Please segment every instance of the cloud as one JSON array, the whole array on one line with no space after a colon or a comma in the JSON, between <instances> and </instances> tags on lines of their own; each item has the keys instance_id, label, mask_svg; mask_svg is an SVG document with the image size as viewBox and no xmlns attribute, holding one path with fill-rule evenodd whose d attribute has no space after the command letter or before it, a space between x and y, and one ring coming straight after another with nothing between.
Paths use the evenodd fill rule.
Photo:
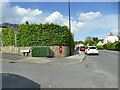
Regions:
<instances>
[{"instance_id":1,"label":"cloud","mask_svg":"<svg viewBox=\"0 0 120 90\"><path fill-rule=\"evenodd\" d=\"M21 21L21 23L25 23L25 21L29 21L31 23L38 23L38 20L40 23L40 15L42 14L42 10L36 9L32 10L34 9L27 8L29 9L22 8L18 6L15 7L15 12L20 16L18 17L23 17Z\"/></svg>"},{"instance_id":2,"label":"cloud","mask_svg":"<svg viewBox=\"0 0 120 90\"><path fill-rule=\"evenodd\" d=\"M113 28L117 28L118 26L118 15L116 14L112 14L110 15L104 15L98 19L97 19L90 21L89 21L85 23L89 24L89 30L95 29L98 30L96 29L106 30L104 29L108 30L112 30Z\"/></svg>"},{"instance_id":3,"label":"cloud","mask_svg":"<svg viewBox=\"0 0 120 90\"><path fill-rule=\"evenodd\" d=\"M56 11L54 12L47 17L46 18L44 22L53 23L61 25L65 25L69 27L69 20L68 16L65 16L60 13L61 12ZM78 32L83 28L84 28L84 23L80 21L78 21L78 22L71 19L71 32L75 33Z\"/></svg>"},{"instance_id":4,"label":"cloud","mask_svg":"<svg viewBox=\"0 0 120 90\"><path fill-rule=\"evenodd\" d=\"M114 34L118 34L118 28L115 28L110 31Z\"/></svg>"},{"instance_id":5,"label":"cloud","mask_svg":"<svg viewBox=\"0 0 120 90\"><path fill-rule=\"evenodd\" d=\"M1 7L3 7L2 18L3 18L3 22L7 22L11 23L15 22L14 23L18 22L19 23L25 23L25 21L29 21L31 23L37 23L38 20L40 22L41 21L41 17L40 17L42 14L42 10L37 9L23 8L18 6L12 7L8 7L10 6L5 4Z\"/></svg>"},{"instance_id":6,"label":"cloud","mask_svg":"<svg viewBox=\"0 0 120 90\"><path fill-rule=\"evenodd\" d=\"M79 22L75 21L72 21L71 24L71 30L73 33L77 33L83 29L85 25L85 23L78 21Z\"/></svg>"},{"instance_id":7,"label":"cloud","mask_svg":"<svg viewBox=\"0 0 120 90\"><path fill-rule=\"evenodd\" d=\"M10 2L10 0L0 0L0 2Z\"/></svg>"},{"instance_id":8,"label":"cloud","mask_svg":"<svg viewBox=\"0 0 120 90\"><path fill-rule=\"evenodd\" d=\"M52 23L54 23L62 25L64 21L64 17L60 12L56 11L54 12L47 17L46 16L45 22Z\"/></svg>"},{"instance_id":9,"label":"cloud","mask_svg":"<svg viewBox=\"0 0 120 90\"><path fill-rule=\"evenodd\" d=\"M16 6L15 9L16 13L20 15L21 16L35 16L43 14L42 13L42 11L38 9L35 9L33 10L29 8L28 9L22 8L18 6Z\"/></svg>"},{"instance_id":10,"label":"cloud","mask_svg":"<svg viewBox=\"0 0 120 90\"><path fill-rule=\"evenodd\" d=\"M101 12L96 11L98 12L93 12L81 13L79 16L79 20L85 21L90 20L96 19L97 18L101 16L102 16Z\"/></svg>"},{"instance_id":11,"label":"cloud","mask_svg":"<svg viewBox=\"0 0 120 90\"><path fill-rule=\"evenodd\" d=\"M0 23L2 23L3 13L3 9L9 6L9 5L8 1L10 0L6 0L3 2L4 1L0 1Z\"/></svg>"},{"instance_id":12,"label":"cloud","mask_svg":"<svg viewBox=\"0 0 120 90\"><path fill-rule=\"evenodd\" d=\"M15 23L25 23L25 21L28 21L30 23L47 23L45 22L53 23L61 25L65 25L69 27L69 17L67 16L63 16L65 15L58 11L55 11L46 16L44 12L43 14L43 11L39 9L24 8L19 6L11 7L10 8L9 3L5 3L3 4L2 5L3 10L2 14L2 18L4 22ZM99 33L98 29L99 31L100 29L101 33L104 33L104 29L105 30L108 32L112 31L115 32L117 31L118 23L118 15L116 14L105 15L98 11L95 12L91 12L81 13L79 14L79 18L75 19L73 16L71 19L71 30L74 35L77 35L84 32L87 33L91 33L89 32L93 33L96 32L96 33L98 32ZM84 33L83 35L85 35Z\"/></svg>"},{"instance_id":13,"label":"cloud","mask_svg":"<svg viewBox=\"0 0 120 90\"><path fill-rule=\"evenodd\" d=\"M90 18L86 18L86 20L84 19L86 21L82 21L78 19L77 21L76 21L71 18L71 32L75 34L77 33L81 33L82 31L87 32L91 32L89 31L94 32L92 31L97 32L99 32L95 30L101 30L101 32L104 32L104 30L109 31L113 29L113 28L117 28L117 24L118 26L117 21L118 19L116 14L110 15L102 15L101 12L96 12L92 13L94 12L90 13L92 12L88 12L84 15L88 15L86 16ZM56 11L52 13L47 17L46 17L44 22L48 22L57 24L61 25L65 25L69 27L69 20L68 16L64 16L64 15L57 11ZM92 15L94 16L91 16Z\"/></svg>"}]
</instances>

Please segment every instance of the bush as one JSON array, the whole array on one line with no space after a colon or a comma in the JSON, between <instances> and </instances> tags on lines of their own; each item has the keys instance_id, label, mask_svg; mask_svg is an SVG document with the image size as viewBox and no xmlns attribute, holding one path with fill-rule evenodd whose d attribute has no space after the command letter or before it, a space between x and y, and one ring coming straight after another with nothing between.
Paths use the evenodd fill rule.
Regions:
<instances>
[{"instance_id":1,"label":"bush","mask_svg":"<svg viewBox=\"0 0 120 90\"><path fill-rule=\"evenodd\" d=\"M117 41L113 43L110 43L103 45L104 49L111 50L120 51L120 42Z\"/></svg>"},{"instance_id":2,"label":"bush","mask_svg":"<svg viewBox=\"0 0 120 90\"><path fill-rule=\"evenodd\" d=\"M17 46L21 47L22 46L69 46L73 47L75 46L73 37L72 36L72 35L67 26L60 26L56 24L51 24L53 23L49 24L47 23L45 24L30 24L26 25L22 24L18 26L17 42ZM15 42L13 28L4 28L6 29L2 30L2 39L4 46L14 45Z\"/></svg>"},{"instance_id":3,"label":"bush","mask_svg":"<svg viewBox=\"0 0 120 90\"><path fill-rule=\"evenodd\" d=\"M112 43L108 43L104 45L103 44L104 49L111 50Z\"/></svg>"},{"instance_id":4,"label":"bush","mask_svg":"<svg viewBox=\"0 0 120 90\"><path fill-rule=\"evenodd\" d=\"M111 50L116 50L116 45L114 43L111 47Z\"/></svg>"},{"instance_id":5,"label":"bush","mask_svg":"<svg viewBox=\"0 0 120 90\"><path fill-rule=\"evenodd\" d=\"M96 47L99 49L103 50L104 49L103 45L97 45Z\"/></svg>"},{"instance_id":6,"label":"bush","mask_svg":"<svg viewBox=\"0 0 120 90\"><path fill-rule=\"evenodd\" d=\"M120 42L115 42L114 44L116 48L117 51L120 51Z\"/></svg>"}]
</instances>

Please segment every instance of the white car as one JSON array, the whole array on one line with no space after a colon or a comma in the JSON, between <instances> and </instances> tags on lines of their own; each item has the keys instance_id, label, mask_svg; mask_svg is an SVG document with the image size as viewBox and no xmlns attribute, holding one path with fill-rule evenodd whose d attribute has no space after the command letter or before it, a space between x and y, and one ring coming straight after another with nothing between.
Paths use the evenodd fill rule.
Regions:
<instances>
[{"instance_id":1,"label":"white car","mask_svg":"<svg viewBox=\"0 0 120 90\"><path fill-rule=\"evenodd\" d=\"M89 54L87 55L91 54L95 54L99 55L99 52L97 48L95 47L97 46L87 46L89 47L85 50L85 54Z\"/></svg>"}]
</instances>

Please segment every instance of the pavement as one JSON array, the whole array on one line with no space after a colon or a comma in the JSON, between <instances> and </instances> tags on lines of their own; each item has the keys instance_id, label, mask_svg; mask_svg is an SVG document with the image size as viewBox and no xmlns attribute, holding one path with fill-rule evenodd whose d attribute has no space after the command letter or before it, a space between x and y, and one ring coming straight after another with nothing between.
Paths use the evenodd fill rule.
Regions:
<instances>
[{"instance_id":1,"label":"pavement","mask_svg":"<svg viewBox=\"0 0 120 90\"><path fill-rule=\"evenodd\" d=\"M27 57L21 58L14 60L16 59L8 59L4 58L6 59L2 58L2 62L18 63L28 63L43 64L47 64L62 65L68 65L82 62L85 58L86 57L84 53L80 51L79 53L74 55L63 58L54 58L40 57Z\"/></svg>"}]
</instances>

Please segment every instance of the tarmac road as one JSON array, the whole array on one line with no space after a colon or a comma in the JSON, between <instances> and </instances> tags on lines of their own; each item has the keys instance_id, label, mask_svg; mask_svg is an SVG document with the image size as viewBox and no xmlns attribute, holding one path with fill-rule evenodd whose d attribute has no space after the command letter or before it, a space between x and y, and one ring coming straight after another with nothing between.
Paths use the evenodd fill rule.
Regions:
<instances>
[{"instance_id":1,"label":"tarmac road","mask_svg":"<svg viewBox=\"0 0 120 90\"><path fill-rule=\"evenodd\" d=\"M9 73L16 74L38 83L39 84L41 88L118 88L118 53L116 52L100 51L100 55L98 56L91 55L87 56L85 60L80 63L73 64L69 65L61 65L43 64L39 64L21 63L15 63L3 62L2 67L3 73Z\"/></svg>"}]
</instances>

